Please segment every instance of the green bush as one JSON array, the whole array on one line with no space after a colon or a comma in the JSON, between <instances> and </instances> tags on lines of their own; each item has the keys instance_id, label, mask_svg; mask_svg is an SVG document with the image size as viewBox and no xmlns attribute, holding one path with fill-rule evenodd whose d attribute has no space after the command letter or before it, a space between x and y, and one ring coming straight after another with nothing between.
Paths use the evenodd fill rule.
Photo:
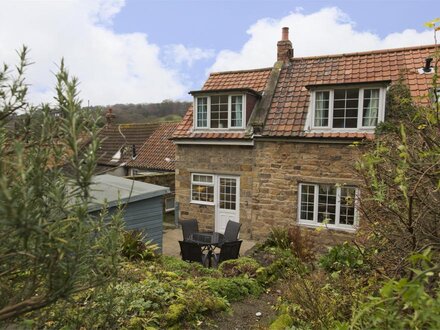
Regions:
<instances>
[{"instance_id":1,"label":"green bush","mask_svg":"<svg viewBox=\"0 0 440 330\"><path fill-rule=\"evenodd\" d=\"M274 254L274 259L271 264L263 268L258 269L257 274L257 279L260 284L267 285L272 283L281 278L288 278L298 273L302 274L303 273L307 272L307 266L300 261L297 257L292 254L291 250L284 250L276 248L265 248L266 252Z\"/></svg>"},{"instance_id":2,"label":"green bush","mask_svg":"<svg viewBox=\"0 0 440 330\"><path fill-rule=\"evenodd\" d=\"M337 245L331 248L326 254L322 256L319 262L320 266L324 269L329 272L340 271L346 269L365 269L366 267L364 262L364 258L361 252L357 247L350 245L346 242L342 243L344 244Z\"/></svg>"},{"instance_id":3,"label":"green bush","mask_svg":"<svg viewBox=\"0 0 440 330\"><path fill-rule=\"evenodd\" d=\"M206 281L207 287L214 293L215 293L231 302L241 300L247 296L252 295L256 296L262 293L263 289L255 279L248 278L244 277L238 277L234 278L207 278Z\"/></svg>"},{"instance_id":4,"label":"green bush","mask_svg":"<svg viewBox=\"0 0 440 330\"><path fill-rule=\"evenodd\" d=\"M410 261L412 261L414 266L418 264L421 269L413 269L413 276L410 278L403 278L399 280L393 279L386 282L379 291L379 295L371 296L358 308L349 325L350 329L440 329L440 284L438 280L440 273L440 266L436 263L432 262L430 251L426 251L422 254L414 255L410 257Z\"/></svg>"},{"instance_id":5,"label":"green bush","mask_svg":"<svg viewBox=\"0 0 440 330\"><path fill-rule=\"evenodd\" d=\"M237 259L233 259L225 261L219 265L219 270L223 276L228 277L234 277L242 275L246 275L247 277L254 278L257 276L257 271L261 266L255 259L247 257L242 257Z\"/></svg>"},{"instance_id":6,"label":"green bush","mask_svg":"<svg viewBox=\"0 0 440 330\"><path fill-rule=\"evenodd\" d=\"M283 227L272 227L270 231L269 236L266 241L265 244L267 246L276 247L282 249L290 249L290 241L288 233L288 229L287 229Z\"/></svg>"},{"instance_id":7,"label":"green bush","mask_svg":"<svg viewBox=\"0 0 440 330\"><path fill-rule=\"evenodd\" d=\"M153 260L156 256L156 252L158 248L157 244L154 244L150 241L145 242L145 236L141 231L135 230L133 231L125 231L123 235L122 251L122 255L130 260Z\"/></svg>"}]
</instances>

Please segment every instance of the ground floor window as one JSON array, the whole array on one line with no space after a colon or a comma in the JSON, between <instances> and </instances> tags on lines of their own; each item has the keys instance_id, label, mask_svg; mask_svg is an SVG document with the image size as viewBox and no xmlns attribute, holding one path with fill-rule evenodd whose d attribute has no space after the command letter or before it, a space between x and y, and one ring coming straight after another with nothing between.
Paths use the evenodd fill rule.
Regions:
<instances>
[{"instance_id":1,"label":"ground floor window","mask_svg":"<svg viewBox=\"0 0 440 330\"><path fill-rule=\"evenodd\" d=\"M207 204L214 205L214 176L206 174L192 174L191 183L191 201L196 203L203 204Z\"/></svg>"},{"instance_id":2,"label":"ground floor window","mask_svg":"<svg viewBox=\"0 0 440 330\"><path fill-rule=\"evenodd\" d=\"M165 197L165 212L170 212L175 210L175 196Z\"/></svg>"},{"instance_id":3,"label":"ground floor window","mask_svg":"<svg viewBox=\"0 0 440 330\"><path fill-rule=\"evenodd\" d=\"M326 225L330 227L353 228L356 226L357 218L356 201L356 197L358 193L357 188L352 186L344 186L328 184L323 184L301 183L299 186L299 206L298 215L299 223L311 225Z\"/></svg>"}]
</instances>

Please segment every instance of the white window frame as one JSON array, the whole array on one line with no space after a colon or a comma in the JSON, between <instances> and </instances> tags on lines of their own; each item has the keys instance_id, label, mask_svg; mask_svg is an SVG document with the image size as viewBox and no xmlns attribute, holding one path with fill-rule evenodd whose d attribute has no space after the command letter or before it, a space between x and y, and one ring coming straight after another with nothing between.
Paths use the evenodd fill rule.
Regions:
<instances>
[{"instance_id":1,"label":"white window frame","mask_svg":"<svg viewBox=\"0 0 440 330\"><path fill-rule=\"evenodd\" d=\"M221 128L211 128L211 95L199 95L194 97L193 106L193 125L196 130L213 130L217 131L232 130L241 130L245 129L247 115L246 106L246 94L235 93L233 94L227 94L228 98L228 118L227 123L228 121L227 127ZM236 126L232 127L232 97L241 96L242 98L242 126ZM197 106L198 98L207 98L207 126L202 127L197 125L198 123L198 110ZM226 94L217 94L214 96L220 96Z\"/></svg>"},{"instance_id":2,"label":"white window frame","mask_svg":"<svg viewBox=\"0 0 440 330\"><path fill-rule=\"evenodd\" d=\"M365 131L369 132L374 130L377 126L362 126L363 116L363 112L364 90L375 89L379 89L379 104L377 125L378 124L384 121L385 113L385 109L386 87L374 85L369 86L364 86L360 87L356 86L343 86L331 89L317 89L311 92L311 121L310 126L314 132L320 131L329 132L352 132ZM357 124L357 128L333 128L334 95L335 90L340 90L340 89L344 90L349 89L359 89L358 109ZM329 107L328 126L315 126L315 109L316 92L329 92Z\"/></svg>"},{"instance_id":3,"label":"white window frame","mask_svg":"<svg viewBox=\"0 0 440 330\"><path fill-rule=\"evenodd\" d=\"M337 229L349 231L353 231L353 232L357 229L359 221L359 214L358 210L359 202L359 189L355 186L351 185L343 186L335 184L323 183L313 183L305 182L303 183L299 183L297 196L298 196L297 218L300 225L311 227L323 227L331 229ZM336 203L335 220L335 224L323 223L318 222L319 185L332 185L336 186ZM352 225L340 224L341 192L341 188L346 187L355 188L354 215L354 224ZM314 201L313 220L301 219L302 190L303 185L309 185L314 186Z\"/></svg>"},{"instance_id":4,"label":"white window frame","mask_svg":"<svg viewBox=\"0 0 440 330\"><path fill-rule=\"evenodd\" d=\"M175 209L175 197L174 195L172 196L166 197L164 200L164 208L166 213L169 212L174 211ZM169 200L172 199L173 201L173 206L172 208L168 208L166 207L167 205L167 200Z\"/></svg>"},{"instance_id":5,"label":"white window frame","mask_svg":"<svg viewBox=\"0 0 440 330\"><path fill-rule=\"evenodd\" d=\"M190 197L191 201L190 203L196 204L207 205L215 205L215 199L214 201L215 195L215 175L211 174L201 173L191 173L191 181L190 185L191 187L190 191L191 195ZM200 185L209 187L213 187L213 201L211 202L205 201L193 200L193 184ZM195 175L206 176L208 176L212 178L212 182L211 183L207 182L195 181L194 178Z\"/></svg>"},{"instance_id":6,"label":"white window frame","mask_svg":"<svg viewBox=\"0 0 440 330\"><path fill-rule=\"evenodd\" d=\"M210 97L206 96L195 96L194 99L194 103L193 107L194 111L194 127L197 128L202 129L206 129L210 127ZM198 126L198 99L201 98L207 98L207 126Z\"/></svg>"}]
</instances>

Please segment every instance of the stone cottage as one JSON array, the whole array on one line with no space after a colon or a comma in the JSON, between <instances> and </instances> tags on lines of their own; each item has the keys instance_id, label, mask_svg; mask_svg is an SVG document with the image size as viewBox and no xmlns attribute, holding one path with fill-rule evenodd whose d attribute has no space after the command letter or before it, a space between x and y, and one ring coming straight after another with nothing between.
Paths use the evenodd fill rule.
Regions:
<instances>
[{"instance_id":1,"label":"stone cottage","mask_svg":"<svg viewBox=\"0 0 440 330\"><path fill-rule=\"evenodd\" d=\"M434 46L425 46L313 57L294 57L294 50L288 35L288 28L283 28L282 40L278 42L277 60L273 67L251 70L211 73L201 90L189 92L194 96L193 106L189 109L173 136L176 147L176 198L180 204L181 218L197 218L204 230L223 231L228 220L239 221L242 225L242 238L258 239L267 236L271 227L298 224L307 228L325 227L337 233L353 233L361 220L356 209L356 201L359 197L358 182L352 172L354 152L349 146L355 141L374 138L375 126L384 120L387 88L403 74L413 96L418 97L428 94L433 72L429 59L435 51Z\"/></svg>"}]
</instances>

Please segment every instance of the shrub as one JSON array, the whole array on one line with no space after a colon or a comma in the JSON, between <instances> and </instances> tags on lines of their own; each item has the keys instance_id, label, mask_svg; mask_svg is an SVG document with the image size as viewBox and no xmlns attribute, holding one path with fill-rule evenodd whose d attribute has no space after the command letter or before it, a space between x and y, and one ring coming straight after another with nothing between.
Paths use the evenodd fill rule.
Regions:
<instances>
[{"instance_id":1,"label":"shrub","mask_svg":"<svg viewBox=\"0 0 440 330\"><path fill-rule=\"evenodd\" d=\"M228 277L234 277L242 275L246 275L246 276L251 278L255 278L257 274L257 270L261 267L259 263L254 259L246 257L241 257L241 258L224 261L224 262L220 264L219 269L223 276Z\"/></svg>"},{"instance_id":2,"label":"shrub","mask_svg":"<svg viewBox=\"0 0 440 330\"><path fill-rule=\"evenodd\" d=\"M241 300L248 295L252 295L256 296L262 293L263 289L256 280L244 277L237 277L235 278L207 278L206 281L207 286L211 291L228 300L232 302Z\"/></svg>"},{"instance_id":3,"label":"shrub","mask_svg":"<svg viewBox=\"0 0 440 330\"><path fill-rule=\"evenodd\" d=\"M440 286L438 280L440 273L440 267L438 264L431 262L432 256L428 250L421 254L414 255L409 258L413 265L419 265L422 269L413 269L412 277L398 280L393 279L386 282L380 290L378 296L372 296L359 307L353 317L350 323L350 329L440 329Z\"/></svg>"},{"instance_id":4,"label":"shrub","mask_svg":"<svg viewBox=\"0 0 440 330\"><path fill-rule=\"evenodd\" d=\"M293 226L288 229L288 235L291 249L294 255L301 260L305 262L310 262L315 260L316 256L316 243L311 233L305 234L301 230L300 226Z\"/></svg>"},{"instance_id":5,"label":"shrub","mask_svg":"<svg viewBox=\"0 0 440 330\"><path fill-rule=\"evenodd\" d=\"M329 272L340 271L346 269L356 270L357 269L365 269L366 267L364 262L364 258L360 250L356 247L345 242L342 244L340 244L333 247L327 253L321 257L319 262L321 267Z\"/></svg>"},{"instance_id":6,"label":"shrub","mask_svg":"<svg viewBox=\"0 0 440 330\"><path fill-rule=\"evenodd\" d=\"M305 235L301 230L300 226L292 226L287 228L279 227L275 227L271 229L270 233L268 238L264 244L265 247L274 247L279 249L288 250L290 249L296 257L303 261L307 262L315 260L315 251L316 245L312 235Z\"/></svg>"},{"instance_id":7,"label":"shrub","mask_svg":"<svg viewBox=\"0 0 440 330\"><path fill-rule=\"evenodd\" d=\"M288 278L298 273L302 274L307 272L307 266L300 261L296 256L294 256L290 250L282 250L274 248L270 248L270 250L265 251L274 254L274 258L271 264L263 268L260 268L257 272L257 279L261 284L266 285L272 283L281 278Z\"/></svg>"},{"instance_id":8,"label":"shrub","mask_svg":"<svg viewBox=\"0 0 440 330\"><path fill-rule=\"evenodd\" d=\"M290 247L291 242L289 238L288 231L286 228L282 227L272 227L270 231L269 235L266 241L266 246L276 247L282 249L289 249Z\"/></svg>"},{"instance_id":9,"label":"shrub","mask_svg":"<svg viewBox=\"0 0 440 330\"><path fill-rule=\"evenodd\" d=\"M123 236L122 251L122 255L130 260L153 260L156 256L156 251L158 248L157 244L154 244L150 241L144 242L145 236L142 232L138 230L128 231L124 232Z\"/></svg>"}]
</instances>

